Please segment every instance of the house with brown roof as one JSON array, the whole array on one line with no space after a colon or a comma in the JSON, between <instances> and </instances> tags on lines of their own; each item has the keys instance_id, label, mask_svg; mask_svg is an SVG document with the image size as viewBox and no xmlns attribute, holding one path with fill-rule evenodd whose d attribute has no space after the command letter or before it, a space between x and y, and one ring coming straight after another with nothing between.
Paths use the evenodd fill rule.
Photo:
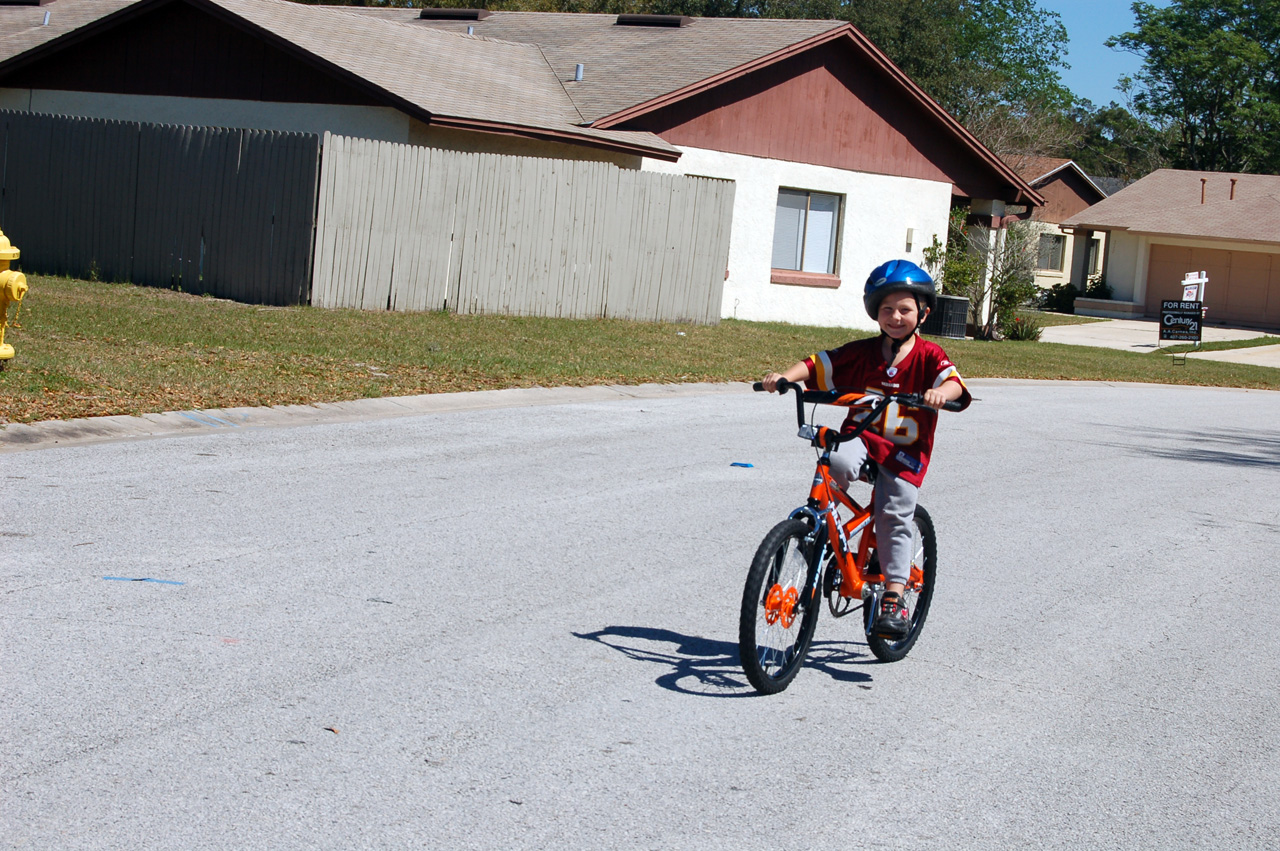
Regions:
<instances>
[{"instance_id":1,"label":"house with brown roof","mask_svg":"<svg viewBox=\"0 0 1280 851\"><path fill-rule=\"evenodd\" d=\"M1105 249L1105 234L1085 231L1070 234L1061 227L1062 222L1106 198L1107 194L1071 159L1027 156L1013 159L1010 164L1026 181L1044 197L1046 203L1027 212L1029 219L1040 224L1037 244L1036 285L1045 288L1068 283L1083 291L1089 277L1099 273Z\"/></svg>"},{"instance_id":2,"label":"house with brown roof","mask_svg":"<svg viewBox=\"0 0 1280 851\"><path fill-rule=\"evenodd\" d=\"M1109 236L1103 272L1114 293L1114 304L1098 305L1109 315L1158 315L1161 301L1181 299L1181 283L1187 273L1204 271L1208 276L1204 299L1210 320L1280 329L1280 176L1160 169L1068 219L1063 227L1106 232Z\"/></svg>"},{"instance_id":3,"label":"house with brown roof","mask_svg":"<svg viewBox=\"0 0 1280 851\"><path fill-rule=\"evenodd\" d=\"M859 31L845 22L313 6L278 0L47 0L42 7L0 7L0 108L141 121L332 133L456 150L605 161L624 167L734 180L736 188L722 315L828 325L871 325L860 305L865 274L885 259L905 256L920 262L934 235L944 241L952 203L966 203L998 224L1006 204L1042 205L1045 199L934 102Z\"/></svg>"}]
</instances>

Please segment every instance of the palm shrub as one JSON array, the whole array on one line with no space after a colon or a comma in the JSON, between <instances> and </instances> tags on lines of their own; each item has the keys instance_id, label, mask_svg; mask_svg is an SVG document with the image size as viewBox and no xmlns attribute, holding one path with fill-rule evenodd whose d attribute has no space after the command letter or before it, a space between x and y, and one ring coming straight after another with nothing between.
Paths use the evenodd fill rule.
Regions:
<instances>
[{"instance_id":1,"label":"palm shrub","mask_svg":"<svg viewBox=\"0 0 1280 851\"><path fill-rule=\"evenodd\" d=\"M1009 318L1000 323L1001 334L1006 340L1021 341L1039 341L1044 327L1041 321L1033 315L1016 313L1009 314Z\"/></svg>"}]
</instances>

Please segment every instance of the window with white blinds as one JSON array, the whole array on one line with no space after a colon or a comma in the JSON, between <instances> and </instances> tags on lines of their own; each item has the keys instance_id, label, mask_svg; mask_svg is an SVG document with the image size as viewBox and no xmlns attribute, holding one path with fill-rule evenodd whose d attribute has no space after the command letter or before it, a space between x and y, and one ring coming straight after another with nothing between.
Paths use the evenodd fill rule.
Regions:
<instances>
[{"instance_id":1,"label":"window with white blinds","mask_svg":"<svg viewBox=\"0 0 1280 851\"><path fill-rule=\"evenodd\" d=\"M835 270L840 214L841 196L791 189L780 189L777 202L772 260L772 267L776 269L833 274Z\"/></svg>"}]
</instances>

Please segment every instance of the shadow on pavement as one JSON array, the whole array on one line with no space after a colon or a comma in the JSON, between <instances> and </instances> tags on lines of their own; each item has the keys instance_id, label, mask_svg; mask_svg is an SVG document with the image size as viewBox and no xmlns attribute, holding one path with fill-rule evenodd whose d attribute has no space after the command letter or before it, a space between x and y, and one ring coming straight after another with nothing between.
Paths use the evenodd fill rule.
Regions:
<instances>
[{"instance_id":1,"label":"shadow on pavement","mask_svg":"<svg viewBox=\"0 0 1280 851\"><path fill-rule=\"evenodd\" d=\"M757 696L740 669L737 643L686 635L664 628L630 626L610 626L594 632L572 634L578 638L595 641L613 649L632 659L664 666L670 669L656 678L656 684L668 690L701 696L731 698ZM834 641L813 641L801 677L812 676L814 668L841 682L871 683L871 676L853 668L872 661L864 644Z\"/></svg>"},{"instance_id":2,"label":"shadow on pavement","mask_svg":"<svg viewBox=\"0 0 1280 851\"><path fill-rule=\"evenodd\" d=\"M1165 459L1246 467L1280 467L1280 436L1248 429L1224 429L1180 430L1149 428L1142 430L1139 441L1107 443L1112 447L1128 449ZM1131 432L1124 430L1125 436L1133 436Z\"/></svg>"}]
</instances>

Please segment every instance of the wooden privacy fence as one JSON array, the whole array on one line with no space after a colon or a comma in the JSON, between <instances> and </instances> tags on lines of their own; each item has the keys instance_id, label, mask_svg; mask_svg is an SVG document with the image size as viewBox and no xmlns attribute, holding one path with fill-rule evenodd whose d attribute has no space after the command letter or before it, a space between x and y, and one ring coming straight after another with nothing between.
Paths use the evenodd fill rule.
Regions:
<instances>
[{"instance_id":1,"label":"wooden privacy fence","mask_svg":"<svg viewBox=\"0 0 1280 851\"><path fill-rule=\"evenodd\" d=\"M318 306L494 313L579 318L613 318L718 323L727 261L734 189L733 182L622 169L611 164L455 152L325 134L316 229L312 303Z\"/></svg>"},{"instance_id":2,"label":"wooden privacy fence","mask_svg":"<svg viewBox=\"0 0 1280 851\"><path fill-rule=\"evenodd\" d=\"M21 250L23 267L29 271L170 287L244 301L273 304L302 304L308 300L319 152L318 135L255 130L146 124L0 111L3 159L0 172L0 227Z\"/></svg>"}]
</instances>

